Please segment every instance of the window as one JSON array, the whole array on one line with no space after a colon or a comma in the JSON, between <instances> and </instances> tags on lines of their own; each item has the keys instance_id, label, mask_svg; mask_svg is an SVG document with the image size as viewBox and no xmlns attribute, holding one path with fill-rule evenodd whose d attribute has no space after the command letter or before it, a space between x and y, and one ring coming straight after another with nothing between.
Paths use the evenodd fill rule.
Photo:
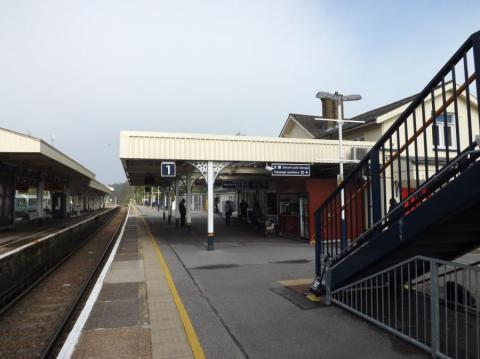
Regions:
<instances>
[{"instance_id":1,"label":"window","mask_svg":"<svg viewBox=\"0 0 480 359\"><path fill-rule=\"evenodd\" d=\"M22 198L16 198L16 207L20 208L25 207L27 203L26 204L26 199Z\"/></svg>"},{"instance_id":2,"label":"window","mask_svg":"<svg viewBox=\"0 0 480 359\"><path fill-rule=\"evenodd\" d=\"M448 112L446 117L447 123L445 127L445 118L444 114L437 116L435 120L435 125L433 128L433 143L437 148L442 149L452 149L456 148L456 140L455 123L455 119L454 114Z\"/></svg>"}]
</instances>

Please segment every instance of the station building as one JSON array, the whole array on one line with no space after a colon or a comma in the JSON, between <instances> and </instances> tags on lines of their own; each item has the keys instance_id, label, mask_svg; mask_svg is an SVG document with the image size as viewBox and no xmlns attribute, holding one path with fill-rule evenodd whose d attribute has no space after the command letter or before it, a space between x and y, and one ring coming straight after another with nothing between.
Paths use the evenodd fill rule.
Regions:
<instances>
[{"instance_id":1,"label":"station building","mask_svg":"<svg viewBox=\"0 0 480 359\"><path fill-rule=\"evenodd\" d=\"M427 131L416 139L417 153L410 153L409 157L402 154L396 162L392 173L395 185L393 192L387 188L386 193L388 199L393 198L398 203L428 178L428 173L434 173L436 164L441 166L446 163L446 159L459 149L467 147L474 139L475 135L480 132L480 126L477 98L472 94L462 93L446 107L446 111L437 116L432 131ZM417 95L413 95L378 108L369 111L350 119L364 123L345 123L343 129L343 138L352 141L358 141L377 142L407 108ZM338 139L338 131L331 123L315 120L314 116L295 114L289 114L279 136L288 138L327 139ZM427 118L449 98L454 94L453 81L445 82L444 90L441 86L436 87L429 98L424 101L423 109L419 106L415 112L415 118L419 120ZM407 121L406 134L403 130L397 138L393 138L391 145L396 152L398 148L398 140L403 143L404 137L411 138L416 130L413 115ZM335 106L327 107L324 102L324 112L329 111L328 118L336 118ZM353 148L357 152L350 154L356 158L361 158L364 154ZM415 155L422 166L414 166ZM387 153L386 160L391 155Z\"/></svg>"},{"instance_id":2,"label":"station building","mask_svg":"<svg viewBox=\"0 0 480 359\"><path fill-rule=\"evenodd\" d=\"M173 193L173 188L179 188L183 182L187 191L191 191L191 181L208 180L209 175L214 183L208 189L209 202L214 204L213 209L221 213L226 199L233 202L234 211L238 212L239 201L246 200L250 210L256 205L260 206L262 214L275 216L281 235L314 240L314 230L313 213L336 187L339 161L338 132L334 122L319 121L317 116L290 113L278 138L165 133L157 132L120 132L120 157L130 185L162 185L169 193L163 200L167 202L173 198L180 198L181 193ZM396 180L397 186L387 196L399 202L415 187L413 183L425 181L425 176L434 164L434 148L452 148L461 147L472 139L466 138L466 129L457 129L457 124L464 127L467 122L455 118L455 113L460 117L478 118L477 98L471 94L468 99L463 93L456 102L448 105L446 113L437 117L435 131L419 138L417 158L425 164L423 169L414 171L407 176L411 182ZM350 118L363 123L348 123L344 125L344 155L346 172L361 159L409 105L416 94ZM310 168L309 176L273 176L269 168L272 164L308 164ZM440 86L433 91L430 100L425 103L426 112L431 111L436 103L441 103L444 97L453 94L453 84L449 81L442 90ZM175 179L162 177L161 164L166 161L176 162L178 172ZM323 118L338 118L337 107L331 100L322 100ZM404 172L409 168L408 160L400 155L399 160ZM415 130L412 117L406 136L411 137ZM475 120L471 133L479 133L478 124ZM402 175L395 169L392 177L401 179ZM422 117L421 109L417 109L416 118ZM209 236L213 236L213 227L209 226ZM209 214L209 222L213 221L213 214ZM188 205L190 196L186 195ZM397 146L394 140L391 146Z\"/></svg>"},{"instance_id":3,"label":"station building","mask_svg":"<svg viewBox=\"0 0 480 359\"><path fill-rule=\"evenodd\" d=\"M215 203L215 192L233 194L234 207L238 209L239 201L247 200L249 210L259 207L263 216L275 216L282 234L314 240L313 213L336 186L339 158L338 141L331 139L312 139L189 134L153 132L133 132L125 131L120 133L120 158L130 184L140 186L161 186L166 189L167 202L171 203L173 198L180 198L180 188L184 182L186 189L187 225L190 221L190 195L193 181L201 177L206 183L209 203ZM283 164L307 164L310 170L308 175L273 175L272 166ZM353 147L368 150L372 144L368 142L345 141L346 159L352 159L350 154L354 153ZM208 235L213 246L214 231L213 226L214 206L208 206ZM162 172L162 163L175 163L176 169L175 177L166 177ZM174 217L179 218L177 205ZM217 203L218 207L222 207L223 203Z\"/></svg>"},{"instance_id":4,"label":"station building","mask_svg":"<svg viewBox=\"0 0 480 359\"><path fill-rule=\"evenodd\" d=\"M110 189L95 179L95 174L68 156L44 141L38 138L9 130L0 128L0 229L10 228L20 222L43 221L43 219L52 217L61 218L76 216L99 209L105 206L107 196L111 193Z\"/></svg>"}]
</instances>

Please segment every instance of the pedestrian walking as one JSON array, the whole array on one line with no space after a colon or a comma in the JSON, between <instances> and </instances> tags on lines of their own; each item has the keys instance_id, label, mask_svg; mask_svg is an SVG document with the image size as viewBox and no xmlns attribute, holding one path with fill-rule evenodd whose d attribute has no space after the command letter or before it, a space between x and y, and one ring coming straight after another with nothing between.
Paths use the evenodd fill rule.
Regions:
<instances>
[{"instance_id":1,"label":"pedestrian walking","mask_svg":"<svg viewBox=\"0 0 480 359\"><path fill-rule=\"evenodd\" d=\"M225 216L225 224L226 226L230 226L230 222L232 213L233 213L233 209L232 205L230 201L227 201L225 204L224 210Z\"/></svg>"},{"instance_id":2,"label":"pedestrian walking","mask_svg":"<svg viewBox=\"0 0 480 359\"><path fill-rule=\"evenodd\" d=\"M246 223L247 221L247 217L248 203L243 199L240 204L239 207L240 207L241 221Z\"/></svg>"},{"instance_id":3,"label":"pedestrian walking","mask_svg":"<svg viewBox=\"0 0 480 359\"><path fill-rule=\"evenodd\" d=\"M179 209L181 221L181 227L183 228L185 226L186 210L185 203L185 199L182 199L182 200L179 206Z\"/></svg>"}]
</instances>

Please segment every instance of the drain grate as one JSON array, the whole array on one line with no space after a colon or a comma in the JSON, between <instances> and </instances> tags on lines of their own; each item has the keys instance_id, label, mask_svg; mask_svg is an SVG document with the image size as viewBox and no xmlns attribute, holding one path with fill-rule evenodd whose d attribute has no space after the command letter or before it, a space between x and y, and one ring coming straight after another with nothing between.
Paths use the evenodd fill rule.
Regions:
<instances>
[{"instance_id":1,"label":"drain grate","mask_svg":"<svg viewBox=\"0 0 480 359\"><path fill-rule=\"evenodd\" d=\"M209 265L194 267L190 269L193 269L208 270L225 269L232 268L240 266L236 264L217 264L215 265Z\"/></svg>"},{"instance_id":2,"label":"drain grate","mask_svg":"<svg viewBox=\"0 0 480 359\"><path fill-rule=\"evenodd\" d=\"M277 294L290 302L295 305L302 310L309 310L322 308L326 305L319 301L312 301L306 297L305 293L300 293L287 287L277 287L275 288L269 288L273 293Z\"/></svg>"},{"instance_id":3,"label":"drain grate","mask_svg":"<svg viewBox=\"0 0 480 359\"><path fill-rule=\"evenodd\" d=\"M274 261L269 262L272 264L303 264L312 262L312 260L304 259L296 259L292 260Z\"/></svg>"}]
</instances>

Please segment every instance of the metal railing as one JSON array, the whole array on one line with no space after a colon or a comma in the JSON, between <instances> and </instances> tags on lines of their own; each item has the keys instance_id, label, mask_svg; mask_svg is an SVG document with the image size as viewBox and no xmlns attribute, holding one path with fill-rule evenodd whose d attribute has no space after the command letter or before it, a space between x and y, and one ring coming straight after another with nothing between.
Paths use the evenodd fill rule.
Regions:
<instances>
[{"instance_id":1,"label":"metal railing","mask_svg":"<svg viewBox=\"0 0 480 359\"><path fill-rule=\"evenodd\" d=\"M480 91L480 82L476 80L476 73L480 71L480 31L470 36L467 40L425 88L415 98L373 147L315 213L316 257L316 273L319 277L321 270L321 259L327 256L335 263L348 254L359 245L368 241L377 233L401 218L412 214L417 206L435 195L437 191L455 179L471 163L479 157L470 153L476 146L475 137L480 131L480 120L477 109L476 99ZM340 205L342 194L345 198L344 207Z\"/></svg>"},{"instance_id":2,"label":"metal railing","mask_svg":"<svg viewBox=\"0 0 480 359\"><path fill-rule=\"evenodd\" d=\"M480 358L480 267L465 265L421 256L417 256L363 279L328 293L330 301L429 352L434 356L444 358Z\"/></svg>"}]
</instances>

